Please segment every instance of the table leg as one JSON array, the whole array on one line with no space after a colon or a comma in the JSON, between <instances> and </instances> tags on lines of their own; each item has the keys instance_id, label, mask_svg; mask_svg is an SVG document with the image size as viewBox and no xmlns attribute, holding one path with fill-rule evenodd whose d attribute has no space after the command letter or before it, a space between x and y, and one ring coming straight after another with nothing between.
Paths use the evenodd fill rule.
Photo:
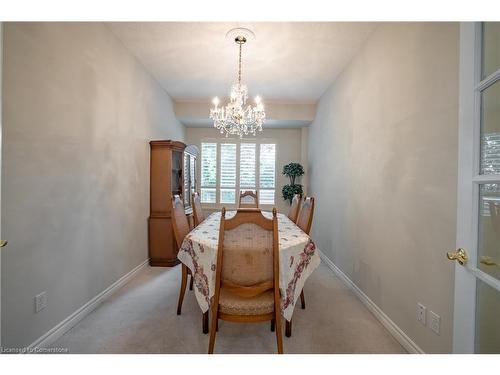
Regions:
<instances>
[{"instance_id":1,"label":"table leg","mask_svg":"<svg viewBox=\"0 0 500 375\"><path fill-rule=\"evenodd\" d=\"M205 334L209 333L209 326L208 328L209 322L209 315L208 311L204 313L203 314L202 321L203 329L203 333Z\"/></svg>"},{"instance_id":2,"label":"table leg","mask_svg":"<svg viewBox=\"0 0 500 375\"><path fill-rule=\"evenodd\" d=\"M286 337L291 337L292 331L292 321L285 320L286 322L285 333Z\"/></svg>"}]
</instances>

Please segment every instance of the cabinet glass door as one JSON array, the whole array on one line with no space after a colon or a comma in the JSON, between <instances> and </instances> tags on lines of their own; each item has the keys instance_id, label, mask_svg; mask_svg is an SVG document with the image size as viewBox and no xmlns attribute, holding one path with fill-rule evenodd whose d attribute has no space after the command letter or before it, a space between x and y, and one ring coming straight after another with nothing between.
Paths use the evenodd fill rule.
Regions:
<instances>
[{"instance_id":1,"label":"cabinet glass door","mask_svg":"<svg viewBox=\"0 0 500 375\"><path fill-rule=\"evenodd\" d=\"M190 190L190 159L191 159L189 154L185 153L184 156L184 193L183 191L184 199L184 204L186 209L187 209L191 206L190 201L191 197Z\"/></svg>"}]
</instances>

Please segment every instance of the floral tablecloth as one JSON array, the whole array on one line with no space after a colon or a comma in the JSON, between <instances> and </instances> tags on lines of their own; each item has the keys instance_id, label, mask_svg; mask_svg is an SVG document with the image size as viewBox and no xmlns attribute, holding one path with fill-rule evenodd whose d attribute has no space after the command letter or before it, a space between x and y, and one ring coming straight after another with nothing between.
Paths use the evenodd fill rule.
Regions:
<instances>
[{"instance_id":1,"label":"floral tablecloth","mask_svg":"<svg viewBox=\"0 0 500 375\"><path fill-rule=\"evenodd\" d=\"M294 307L306 280L310 275L320 264L319 254L315 250L315 245L308 235L304 232L283 214L278 214L279 245L280 263L280 282L282 314L286 320L291 320ZM189 268L194 276L195 294L200 307L204 313L209 309L211 297L215 294L215 268L221 213L217 212L212 214L186 236L178 254L178 259ZM226 219L235 216L236 211L226 211ZM268 218L272 218L272 212L262 212Z\"/></svg>"}]
</instances>

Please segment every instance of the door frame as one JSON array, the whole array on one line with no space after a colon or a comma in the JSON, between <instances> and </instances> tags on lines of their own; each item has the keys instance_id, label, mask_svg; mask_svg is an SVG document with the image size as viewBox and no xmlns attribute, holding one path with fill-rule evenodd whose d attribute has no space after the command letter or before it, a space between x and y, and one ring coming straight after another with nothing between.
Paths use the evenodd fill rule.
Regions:
<instances>
[{"instance_id":1,"label":"door frame","mask_svg":"<svg viewBox=\"0 0 500 375\"><path fill-rule=\"evenodd\" d=\"M459 81L459 131L457 205L457 225L456 244L457 248L465 248L470 258L465 266L455 263L454 319L453 326L453 353L474 353L475 343L476 280L478 279L500 291L500 281L477 269L478 231L479 195L480 184L500 182L500 175L480 175L480 136L481 114L481 91L498 80L500 70L481 80L482 38L482 22L462 22L460 26L460 58Z\"/></svg>"},{"instance_id":2,"label":"door frame","mask_svg":"<svg viewBox=\"0 0 500 375\"><path fill-rule=\"evenodd\" d=\"M4 23L0 21L0 191L1 189L1 166L2 144L3 140L2 136L3 126L2 98L3 84L2 78L3 74L3 27ZM1 270L2 269L1 260L2 256L0 252L0 348L2 348L2 287L2 283ZM2 238L1 233L1 193L0 196L0 238Z\"/></svg>"}]
</instances>

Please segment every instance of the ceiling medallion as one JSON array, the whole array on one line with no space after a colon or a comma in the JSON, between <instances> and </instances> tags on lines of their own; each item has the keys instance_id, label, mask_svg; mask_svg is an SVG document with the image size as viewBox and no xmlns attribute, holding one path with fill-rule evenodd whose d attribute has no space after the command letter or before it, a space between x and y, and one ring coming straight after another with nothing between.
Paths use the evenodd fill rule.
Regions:
<instances>
[{"instance_id":1,"label":"ceiling medallion","mask_svg":"<svg viewBox=\"0 0 500 375\"><path fill-rule=\"evenodd\" d=\"M248 90L246 85L241 83L242 48L247 41L255 38L254 34L248 29L238 28L230 30L226 35L226 38L232 38L239 48L238 73L237 82L232 85L230 95L230 100L228 104L224 106L219 106L219 98L215 97L212 102L215 106L210 109L210 117L214 122L214 127L227 137L230 135L235 135L241 138L245 135L251 135L255 136L257 131L262 131L262 126L265 120L265 115L264 106L259 96L255 96L255 105L247 105L248 95Z\"/></svg>"}]
</instances>

